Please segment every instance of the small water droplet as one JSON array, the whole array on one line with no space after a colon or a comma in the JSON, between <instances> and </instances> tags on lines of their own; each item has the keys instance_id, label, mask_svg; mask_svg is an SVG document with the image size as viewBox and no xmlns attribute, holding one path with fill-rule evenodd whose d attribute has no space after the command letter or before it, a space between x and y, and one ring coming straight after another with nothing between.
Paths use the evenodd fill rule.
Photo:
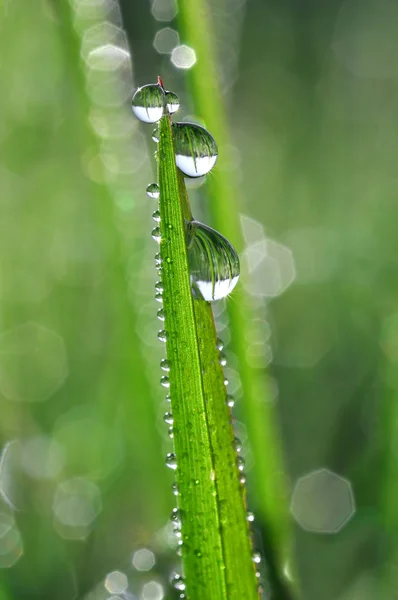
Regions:
<instances>
[{"instance_id":1,"label":"small water droplet","mask_svg":"<svg viewBox=\"0 0 398 600\"><path fill-rule=\"evenodd\" d=\"M255 516L253 512L249 511L247 513L247 521L252 522L255 520Z\"/></svg>"},{"instance_id":2,"label":"small water droplet","mask_svg":"<svg viewBox=\"0 0 398 600\"><path fill-rule=\"evenodd\" d=\"M262 558L260 552L257 551L253 553L252 558L253 562L257 564L259 564L260 563Z\"/></svg>"},{"instance_id":3,"label":"small water droplet","mask_svg":"<svg viewBox=\"0 0 398 600\"><path fill-rule=\"evenodd\" d=\"M194 550L194 554L197 558L201 558L202 556L202 552L200 550L196 549Z\"/></svg>"},{"instance_id":4,"label":"small water droplet","mask_svg":"<svg viewBox=\"0 0 398 600\"><path fill-rule=\"evenodd\" d=\"M169 427L168 431L168 435L172 440L174 437L174 429L171 425L171 427Z\"/></svg>"},{"instance_id":5,"label":"small water droplet","mask_svg":"<svg viewBox=\"0 0 398 600\"><path fill-rule=\"evenodd\" d=\"M168 337L168 335L166 331L164 330L160 330L158 333L158 340L162 342L166 342Z\"/></svg>"},{"instance_id":6,"label":"small water droplet","mask_svg":"<svg viewBox=\"0 0 398 600\"><path fill-rule=\"evenodd\" d=\"M155 268L157 269L156 270L159 277L162 277L164 271L163 266L159 266Z\"/></svg>"},{"instance_id":7,"label":"small water droplet","mask_svg":"<svg viewBox=\"0 0 398 600\"><path fill-rule=\"evenodd\" d=\"M157 301L161 303L163 302L163 294L160 292L159 292L155 294L155 297L156 301Z\"/></svg>"},{"instance_id":8,"label":"small water droplet","mask_svg":"<svg viewBox=\"0 0 398 600\"><path fill-rule=\"evenodd\" d=\"M178 486L176 482L175 481L172 485L172 491L175 496L178 496L179 492L178 490Z\"/></svg>"},{"instance_id":9,"label":"small water droplet","mask_svg":"<svg viewBox=\"0 0 398 600\"><path fill-rule=\"evenodd\" d=\"M171 583L174 588L180 591L184 591L186 587L185 581L183 577L177 574L173 574L175 575L172 577Z\"/></svg>"},{"instance_id":10,"label":"small water droplet","mask_svg":"<svg viewBox=\"0 0 398 600\"><path fill-rule=\"evenodd\" d=\"M219 338L217 338L216 344L216 348L221 352L223 350L224 346L224 342ZM156 260L156 255L155 258Z\"/></svg>"},{"instance_id":11,"label":"small water droplet","mask_svg":"<svg viewBox=\"0 0 398 600\"><path fill-rule=\"evenodd\" d=\"M238 456L237 459L236 463L239 471L243 471L245 466L245 461L242 456Z\"/></svg>"},{"instance_id":12,"label":"small water droplet","mask_svg":"<svg viewBox=\"0 0 398 600\"><path fill-rule=\"evenodd\" d=\"M168 394L165 399L166 401L166 402L170 403L171 402L171 398L170 394Z\"/></svg>"},{"instance_id":13,"label":"small water droplet","mask_svg":"<svg viewBox=\"0 0 398 600\"><path fill-rule=\"evenodd\" d=\"M173 123L173 132L177 166L184 174L190 177L199 177L206 174L213 168L218 156L218 151L216 142L209 132L204 128L196 124L185 122Z\"/></svg>"},{"instance_id":14,"label":"small water droplet","mask_svg":"<svg viewBox=\"0 0 398 600\"><path fill-rule=\"evenodd\" d=\"M233 396L231 395L227 395L226 400L227 405L231 408L233 408L235 403L235 400Z\"/></svg>"},{"instance_id":15,"label":"small water droplet","mask_svg":"<svg viewBox=\"0 0 398 600\"><path fill-rule=\"evenodd\" d=\"M239 279L240 269L239 258L234 248L225 237L215 230L197 221L191 221L187 227L188 257L191 283L194 295L210 302L222 299L232 292Z\"/></svg>"},{"instance_id":16,"label":"small water droplet","mask_svg":"<svg viewBox=\"0 0 398 600\"><path fill-rule=\"evenodd\" d=\"M220 352L219 357L219 362L221 366L226 366L227 362L227 358L225 354L222 352Z\"/></svg>"},{"instance_id":17,"label":"small water droplet","mask_svg":"<svg viewBox=\"0 0 398 600\"><path fill-rule=\"evenodd\" d=\"M173 113L177 112L180 106L180 102L178 97L175 93L170 91L165 91L166 97L166 101L167 107L169 114L173 114Z\"/></svg>"},{"instance_id":18,"label":"small water droplet","mask_svg":"<svg viewBox=\"0 0 398 600\"><path fill-rule=\"evenodd\" d=\"M166 376L162 376L160 382L163 387L168 388L170 387L170 381L168 377Z\"/></svg>"},{"instance_id":19,"label":"small water droplet","mask_svg":"<svg viewBox=\"0 0 398 600\"><path fill-rule=\"evenodd\" d=\"M179 545L178 544L176 551L177 556L182 557L183 552L182 545L183 544Z\"/></svg>"},{"instance_id":20,"label":"small water droplet","mask_svg":"<svg viewBox=\"0 0 398 600\"><path fill-rule=\"evenodd\" d=\"M152 214L152 217L155 222L160 222L161 220L160 212L159 210L155 210Z\"/></svg>"},{"instance_id":21,"label":"small water droplet","mask_svg":"<svg viewBox=\"0 0 398 600\"><path fill-rule=\"evenodd\" d=\"M230 381L226 378L224 378L224 385L227 386L228 386L229 382Z\"/></svg>"},{"instance_id":22,"label":"small water droplet","mask_svg":"<svg viewBox=\"0 0 398 600\"><path fill-rule=\"evenodd\" d=\"M149 197L154 199L158 199L160 195L160 189L157 183L152 183L148 185L146 189L146 193Z\"/></svg>"},{"instance_id":23,"label":"small water droplet","mask_svg":"<svg viewBox=\"0 0 398 600\"><path fill-rule=\"evenodd\" d=\"M176 453L168 453L166 456L166 466L171 469L174 470L178 469L177 468L177 458L175 454Z\"/></svg>"},{"instance_id":24,"label":"small water droplet","mask_svg":"<svg viewBox=\"0 0 398 600\"><path fill-rule=\"evenodd\" d=\"M164 321L165 319L165 310L162 308L157 311L157 317L160 321Z\"/></svg>"},{"instance_id":25,"label":"small water droplet","mask_svg":"<svg viewBox=\"0 0 398 600\"><path fill-rule=\"evenodd\" d=\"M161 232L159 227L157 227L153 229L151 233L153 239L159 243L160 243L161 239Z\"/></svg>"},{"instance_id":26,"label":"small water droplet","mask_svg":"<svg viewBox=\"0 0 398 600\"><path fill-rule=\"evenodd\" d=\"M160 281L159 281L155 283L155 290L162 293L164 290L163 283Z\"/></svg>"},{"instance_id":27,"label":"small water droplet","mask_svg":"<svg viewBox=\"0 0 398 600\"><path fill-rule=\"evenodd\" d=\"M155 254L155 264L156 266L160 266L162 263L162 258L160 253L159 252Z\"/></svg>"},{"instance_id":28,"label":"small water droplet","mask_svg":"<svg viewBox=\"0 0 398 600\"><path fill-rule=\"evenodd\" d=\"M242 472L239 477L239 480L241 484L245 484L246 480L246 477Z\"/></svg>"},{"instance_id":29,"label":"small water droplet","mask_svg":"<svg viewBox=\"0 0 398 600\"><path fill-rule=\"evenodd\" d=\"M235 448L238 453L242 450L242 444L239 438L237 437L235 437L234 440L234 444Z\"/></svg>"},{"instance_id":30,"label":"small water droplet","mask_svg":"<svg viewBox=\"0 0 398 600\"><path fill-rule=\"evenodd\" d=\"M152 133L152 139L155 143L159 143L160 136L160 132L159 125L158 126L157 124Z\"/></svg>"},{"instance_id":31,"label":"small water droplet","mask_svg":"<svg viewBox=\"0 0 398 600\"><path fill-rule=\"evenodd\" d=\"M166 412L163 418L165 423L171 425L174 423L174 419L173 418L172 413L168 412Z\"/></svg>"},{"instance_id":32,"label":"small water droplet","mask_svg":"<svg viewBox=\"0 0 398 600\"><path fill-rule=\"evenodd\" d=\"M173 523L175 528L180 529L181 529L182 524L181 517L181 511L177 508L173 508L172 513L170 519L172 523Z\"/></svg>"},{"instance_id":33,"label":"small water droplet","mask_svg":"<svg viewBox=\"0 0 398 600\"><path fill-rule=\"evenodd\" d=\"M167 372L171 371L170 370L170 361L169 361L166 359L162 359L160 363L160 365L161 369Z\"/></svg>"},{"instance_id":34,"label":"small water droplet","mask_svg":"<svg viewBox=\"0 0 398 600\"><path fill-rule=\"evenodd\" d=\"M137 89L133 97L132 108L134 113L138 119L146 123L153 123L159 121L162 116L163 116L165 103L165 94L163 88L157 84L149 84Z\"/></svg>"}]
</instances>

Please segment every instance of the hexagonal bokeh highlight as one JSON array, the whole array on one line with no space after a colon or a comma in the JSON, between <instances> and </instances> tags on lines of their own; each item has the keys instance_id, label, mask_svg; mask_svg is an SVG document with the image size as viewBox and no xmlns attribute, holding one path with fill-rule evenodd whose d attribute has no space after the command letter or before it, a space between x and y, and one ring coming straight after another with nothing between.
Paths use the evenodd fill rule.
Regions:
<instances>
[{"instance_id":1,"label":"hexagonal bokeh highlight","mask_svg":"<svg viewBox=\"0 0 398 600\"><path fill-rule=\"evenodd\" d=\"M128 579L125 573L117 570L112 572L108 573L107 577L106 577L104 585L107 591L112 594L123 594L127 590L128 584Z\"/></svg>"},{"instance_id":2,"label":"hexagonal bokeh highlight","mask_svg":"<svg viewBox=\"0 0 398 600\"><path fill-rule=\"evenodd\" d=\"M152 569L155 564L155 557L154 553L150 550L145 548L143 548L138 550L133 554L132 563L135 569L139 571L148 571Z\"/></svg>"},{"instance_id":3,"label":"hexagonal bokeh highlight","mask_svg":"<svg viewBox=\"0 0 398 600\"><path fill-rule=\"evenodd\" d=\"M179 35L177 31L169 27L166 27L157 31L157 32L154 38L153 45L156 51L161 54L170 54L175 47L179 45Z\"/></svg>"},{"instance_id":4,"label":"hexagonal bokeh highlight","mask_svg":"<svg viewBox=\"0 0 398 600\"><path fill-rule=\"evenodd\" d=\"M142 589L142 600L163 600L164 596L164 589L162 585L156 581L150 581L145 583Z\"/></svg>"},{"instance_id":5,"label":"hexagonal bokeh highlight","mask_svg":"<svg viewBox=\"0 0 398 600\"><path fill-rule=\"evenodd\" d=\"M5 512L0 512L0 568L11 568L21 557L23 553L23 544L21 535L15 524L13 516Z\"/></svg>"},{"instance_id":6,"label":"hexagonal bokeh highlight","mask_svg":"<svg viewBox=\"0 0 398 600\"><path fill-rule=\"evenodd\" d=\"M53 502L53 511L55 519L54 525L59 534L66 539L85 539L90 532L94 521L102 509L101 495L99 489L95 484L88 480L80 477L76 477L65 481L59 484L56 490Z\"/></svg>"},{"instance_id":7,"label":"hexagonal bokeh highlight","mask_svg":"<svg viewBox=\"0 0 398 600\"><path fill-rule=\"evenodd\" d=\"M158 21L169 21L175 18L178 12L178 8L176 0L153 0L151 10L153 17Z\"/></svg>"},{"instance_id":8,"label":"hexagonal bokeh highlight","mask_svg":"<svg viewBox=\"0 0 398 600\"><path fill-rule=\"evenodd\" d=\"M295 278L296 274L293 256L291 250L286 246L268 238L264 238L254 242L247 246L242 255L242 268L245 275L243 282L247 292L252 296L265 297L272 297L280 295L291 285ZM256 235L260 234L257 230Z\"/></svg>"},{"instance_id":9,"label":"hexagonal bokeh highlight","mask_svg":"<svg viewBox=\"0 0 398 600\"><path fill-rule=\"evenodd\" d=\"M0 335L0 391L8 400L37 402L46 400L52 396L63 383L68 374L67 355L63 339L55 332L34 322L28 322L7 331Z\"/></svg>"},{"instance_id":10,"label":"hexagonal bokeh highlight","mask_svg":"<svg viewBox=\"0 0 398 600\"><path fill-rule=\"evenodd\" d=\"M171 60L175 67L182 69L189 69L195 64L197 59L195 50L187 45L179 45L174 48L171 54Z\"/></svg>"},{"instance_id":11,"label":"hexagonal bokeh highlight","mask_svg":"<svg viewBox=\"0 0 398 600\"><path fill-rule=\"evenodd\" d=\"M304 530L315 533L334 534L339 532L355 514L355 501L351 483L346 479L327 469L323 468L312 472L298 479L293 492L290 509L292 514L296 521Z\"/></svg>"}]
</instances>

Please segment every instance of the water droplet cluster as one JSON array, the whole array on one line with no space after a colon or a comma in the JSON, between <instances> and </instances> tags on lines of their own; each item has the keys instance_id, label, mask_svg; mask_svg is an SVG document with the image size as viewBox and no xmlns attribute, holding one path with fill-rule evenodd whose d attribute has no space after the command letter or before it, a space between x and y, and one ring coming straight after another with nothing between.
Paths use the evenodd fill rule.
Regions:
<instances>
[{"instance_id":1,"label":"water droplet cluster","mask_svg":"<svg viewBox=\"0 0 398 600\"><path fill-rule=\"evenodd\" d=\"M211 302L222 300L230 294L238 282L240 271L240 265L238 255L229 241L217 231L202 223L192 220L186 224L186 240L192 293L195 298ZM213 137L205 128L193 123L183 122L172 123L176 165L187 178L197 178L206 175L215 165L218 155L217 145ZM157 123L151 137L157 144L160 139L160 131L158 123L163 115L176 113L180 105L177 95L165 90L160 78L158 84L145 85L137 90L132 100L132 109L137 118L146 123ZM181 556L184 542L181 530L182 524L182 511L175 507L170 518L178 543L177 555ZM159 207L151 214L157 225L152 232L153 239L159 243L161 248L163 237L168 237L170 226L161 223L161 215ZM247 481L243 472L245 461L241 455L242 445L239 439L235 437L234 444L236 452L236 465L239 481L243 484ZM170 371L172 374L172 365L170 360L162 358L160 366L163 373L159 382L165 389L170 388ZM181 598L185 597L185 581L181 575L174 573L171 580L172 586L181 593ZM163 273L164 262L171 264L171 260L165 257L162 251L155 254L155 265L160 278ZM146 189L148 197L161 202L161 192L157 183L150 183ZM222 368L227 365L227 358L223 351L224 343L217 338L218 361ZM166 466L174 471L178 469L177 456L173 451L166 455ZM169 427L168 433L170 438L174 437L172 412L168 411L164 415L164 421ZM158 302L163 303L163 284L161 278L155 285L155 298ZM167 321L165 310L162 306L157 312L158 319L162 322ZM168 334L166 329L161 329L158 334L159 341L167 342ZM234 397L230 394L226 394L226 404L231 409L234 405ZM178 498L179 492L176 481L172 487L173 494ZM254 514L247 512L247 523L253 522ZM261 556L256 552L253 556L253 560L257 565ZM203 555L200 550L195 550L195 555L199 558ZM200 481L196 480L192 484L199 485ZM224 383L228 386L228 380L224 377ZM165 399L170 402L170 394Z\"/></svg>"}]
</instances>

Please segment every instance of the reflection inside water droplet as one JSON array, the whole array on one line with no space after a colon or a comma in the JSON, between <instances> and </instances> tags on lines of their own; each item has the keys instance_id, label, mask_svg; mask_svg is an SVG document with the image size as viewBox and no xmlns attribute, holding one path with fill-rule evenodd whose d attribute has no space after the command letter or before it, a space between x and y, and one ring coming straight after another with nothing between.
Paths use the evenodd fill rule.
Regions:
<instances>
[{"instance_id":1,"label":"reflection inside water droplet","mask_svg":"<svg viewBox=\"0 0 398 600\"><path fill-rule=\"evenodd\" d=\"M166 456L166 466L171 469L174 470L178 469L177 468L177 459L175 454L173 453L168 453Z\"/></svg>"},{"instance_id":2,"label":"reflection inside water droplet","mask_svg":"<svg viewBox=\"0 0 398 600\"><path fill-rule=\"evenodd\" d=\"M197 221L191 221L187 227L187 234L188 256L192 288L195 295L209 302L222 299L231 293L238 281L240 272L239 258L235 250L228 240L217 231Z\"/></svg>"},{"instance_id":3,"label":"reflection inside water droplet","mask_svg":"<svg viewBox=\"0 0 398 600\"><path fill-rule=\"evenodd\" d=\"M132 102L132 110L138 119L146 123L153 123L159 121L163 114L165 103L165 94L163 89L157 84L149 84L137 89L135 93Z\"/></svg>"},{"instance_id":4,"label":"reflection inside water droplet","mask_svg":"<svg viewBox=\"0 0 398 600\"><path fill-rule=\"evenodd\" d=\"M166 100L168 112L171 114L177 112L180 106L180 102L178 97L175 93L170 91L165 92L166 96Z\"/></svg>"},{"instance_id":5,"label":"reflection inside water droplet","mask_svg":"<svg viewBox=\"0 0 398 600\"><path fill-rule=\"evenodd\" d=\"M148 196L149 197L154 199L158 199L160 195L160 191L159 187L157 183L152 183L148 185L146 189L146 193Z\"/></svg>"},{"instance_id":6,"label":"reflection inside water droplet","mask_svg":"<svg viewBox=\"0 0 398 600\"><path fill-rule=\"evenodd\" d=\"M153 229L151 233L153 239L159 243L160 243L161 239L161 232L159 227L157 227Z\"/></svg>"},{"instance_id":7,"label":"reflection inside water droplet","mask_svg":"<svg viewBox=\"0 0 398 600\"><path fill-rule=\"evenodd\" d=\"M178 122L173 124L173 133L177 166L184 174L190 177L199 177L205 175L213 168L218 156L218 150L216 142L209 132L205 128L193 123Z\"/></svg>"}]
</instances>

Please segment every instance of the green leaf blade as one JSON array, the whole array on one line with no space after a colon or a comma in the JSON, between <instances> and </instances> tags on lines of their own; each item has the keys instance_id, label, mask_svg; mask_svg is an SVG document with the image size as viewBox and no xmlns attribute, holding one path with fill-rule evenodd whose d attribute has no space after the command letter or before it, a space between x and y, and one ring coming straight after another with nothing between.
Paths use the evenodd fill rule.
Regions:
<instances>
[{"instance_id":1,"label":"green leaf blade","mask_svg":"<svg viewBox=\"0 0 398 600\"><path fill-rule=\"evenodd\" d=\"M191 219L191 214L183 177L175 165L173 140L169 116L161 118L158 152L161 226L162 237L160 247L163 269L163 300L167 338L167 356L171 363L171 369L169 374L171 403L174 422L174 440L177 463L178 506L182 521L183 558L187 589L187 598L191 600L237 600L258 598L257 585L253 563L250 535L246 514L244 487L240 483L230 410L226 403L226 392L222 367L219 363L214 322L210 304L192 298L185 233L185 219Z\"/></svg>"}]
</instances>

